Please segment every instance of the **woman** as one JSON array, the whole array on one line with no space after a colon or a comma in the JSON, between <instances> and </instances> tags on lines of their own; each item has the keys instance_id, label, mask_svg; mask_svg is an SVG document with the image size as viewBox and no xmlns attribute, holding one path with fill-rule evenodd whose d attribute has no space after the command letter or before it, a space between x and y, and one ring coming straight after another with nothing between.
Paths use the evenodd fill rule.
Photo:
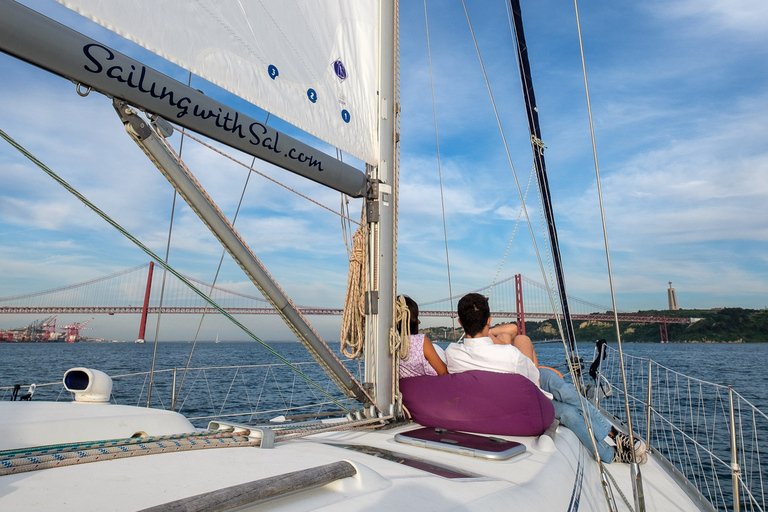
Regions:
<instances>
[{"instance_id":1,"label":"woman","mask_svg":"<svg viewBox=\"0 0 768 512\"><path fill-rule=\"evenodd\" d=\"M407 359L400 358L400 378L428 375L434 376L439 375L443 375L448 373L446 365L439 355L438 351L426 335L418 333L419 322L418 317L419 312L417 303L407 296L399 296L398 301L404 300L407 307L410 313L409 328L410 332L416 334L410 334L409 339L410 344ZM400 329L398 325L398 333Z\"/></svg>"}]
</instances>

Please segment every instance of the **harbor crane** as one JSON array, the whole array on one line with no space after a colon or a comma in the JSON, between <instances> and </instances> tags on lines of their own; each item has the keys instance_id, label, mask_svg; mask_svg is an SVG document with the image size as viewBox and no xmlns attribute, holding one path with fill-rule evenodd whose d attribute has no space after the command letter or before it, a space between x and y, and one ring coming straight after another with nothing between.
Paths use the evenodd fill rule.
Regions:
<instances>
[{"instance_id":1,"label":"harbor crane","mask_svg":"<svg viewBox=\"0 0 768 512\"><path fill-rule=\"evenodd\" d=\"M66 333L66 341L69 343L73 343L80 338L80 330L91 329L90 327L86 327L84 326L94 319L93 317L82 323L75 322L69 325L63 326L59 328Z\"/></svg>"}]
</instances>

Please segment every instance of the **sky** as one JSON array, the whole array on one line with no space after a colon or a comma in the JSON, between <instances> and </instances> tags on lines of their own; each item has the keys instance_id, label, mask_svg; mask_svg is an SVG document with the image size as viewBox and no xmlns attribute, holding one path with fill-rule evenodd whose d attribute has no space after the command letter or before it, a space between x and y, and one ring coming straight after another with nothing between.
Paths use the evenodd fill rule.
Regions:
<instances>
[{"instance_id":1,"label":"sky","mask_svg":"<svg viewBox=\"0 0 768 512\"><path fill-rule=\"evenodd\" d=\"M768 53L768 4L761 0L680 0L634 3L597 0L579 5L607 232L618 310L665 309L670 280L682 308L768 308ZM511 168L461 2L431 0L427 6L432 67L429 63L423 2L402 2L400 9L401 172L397 289L424 303L490 285L504 260L499 279L519 273L543 283L528 227L516 224L521 205L516 179L524 193L531 173L531 148L504 1L466 2L509 150ZM0 127L155 251L165 255L173 190L126 135L108 100L94 93L82 99L70 83L0 53ZM523 3L524 22L568 294L600 304L612 304L573 2L541 0ZM148 257L3 141L0 146L0 298L50 289L104 276L148 261ZM342 307L347 280L347 251L338 217L254 175L244 195L249 203L239 214L236 228L296 304L312 306ZM212 282L222 249L185 204L176 207L169 263L184 274ZM184 160L230 219L234 213L247 175L245 169L189 141L183 148ZM185 82L188 74L46 0L24 2ZM259 162L255 168L339 211L340 194ZM121 339L134 338L138 319L118 316L94 319L87 335ZM263 339L291 339L291 335L277 317L244 318L244 323ZM198 320L176 315L160 328L160 339L192 339ZM258 293L227 257L218 284L239 292ZM195 77L192 85L259 118L264 114ZM338 340L339 317L309 317L323 337ZM203 337L245 338L216 319L206 320ZM538 246L544 251L534 186L526 200ZM0 328L18 327L36 318L3 316ZM351 218L359 218L360 200L350 201ZM444 236L440 176L442 180L447 241ZM435 126L441 146L438 167ZM446 244L452 283L447 281Z\"/></svg>"}]
</instances>

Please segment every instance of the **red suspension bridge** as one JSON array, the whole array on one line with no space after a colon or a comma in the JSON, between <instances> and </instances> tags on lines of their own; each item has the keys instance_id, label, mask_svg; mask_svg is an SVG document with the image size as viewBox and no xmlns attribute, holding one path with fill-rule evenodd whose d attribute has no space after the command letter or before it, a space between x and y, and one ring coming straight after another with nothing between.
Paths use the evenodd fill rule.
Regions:
<instances>
[{"instance_id":1,"label":"red suspension bridge","mask_svg":"<svg viewBox=\"0 0 768 512\"><path fill-rule=\"evenodd\" d=\"M84 314L140 314L144 317L149 314L199 314L216 312L185 284L171 275L166 276L164 286L162 272L152 272L153 264L145 264L99 278L59 288L9 297L0 297L0 315L23 314ZM518 274L476 291L488 296L495 318L523 318L539 320L554 318L546 286ZM255 315L276 314L265 298L225 289L188 276L189 281L206 294L224 309L234 315ZM605 321L612 322L614 318L608 307L573 297L569 297L573 319L579 321ZM422 303L421 315L433 317L455 317L455 304L463 293L455 297ZM621 321L649 323L689 323L690 319L619 313ZM341 315L343 309L311 306L298 306L304 315ZM163 287L161 307L160 292Z\"/></svg>"}]
</instances>

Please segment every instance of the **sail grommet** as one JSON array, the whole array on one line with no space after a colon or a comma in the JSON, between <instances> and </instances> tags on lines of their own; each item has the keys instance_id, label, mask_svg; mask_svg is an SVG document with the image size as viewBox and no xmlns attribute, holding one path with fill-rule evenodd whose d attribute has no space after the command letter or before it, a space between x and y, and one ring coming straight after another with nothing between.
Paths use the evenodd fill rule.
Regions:
<instances>
[{"instance_id":1,"label":"sail grommet","mask_svg":"<svg viewBox=\"0 0 768 512\"><path fill-rule=\"evenodd\" d=\"M83 92L80 88L84 85L78 81L76 84L76 91L79 96L83 97L87 97L90 93L92 89L92 87L88 86L86 90Z\"/></svg>"}]
</instances>

